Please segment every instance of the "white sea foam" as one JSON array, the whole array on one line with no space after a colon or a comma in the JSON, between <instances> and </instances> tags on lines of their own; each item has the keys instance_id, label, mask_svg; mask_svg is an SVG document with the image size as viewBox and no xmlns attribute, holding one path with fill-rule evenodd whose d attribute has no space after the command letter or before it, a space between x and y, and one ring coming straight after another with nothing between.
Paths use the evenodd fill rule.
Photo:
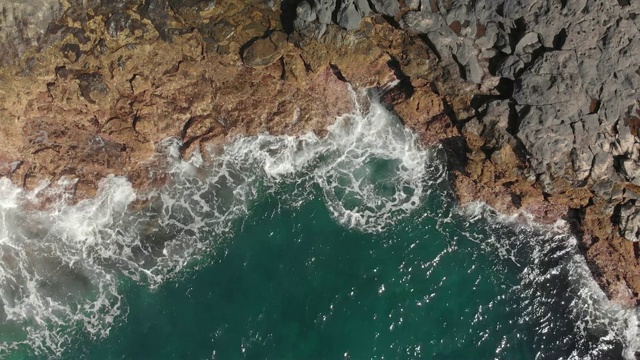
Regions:
<instances>
[{"instance_id":1,"label":"white sea foam","mask_svg":"<svg viewBox=\"0 0 640 360\"><path fill-rule=\"evenodd\" d=\"M508 216L496 212L484 203L476 202L456 210L470 222L470 226L463 231L466 237L480 243L488 252L512 261L520 268L521 283L514 290L519 293L526 303L523 307L522 322L540 323L539 334L553 333L558 320L554 318L554 311L567 308L566 314L559 314L571 319L577 328L577 347L565 359L603 359L619 340L623 346L622 354L625 359L636 359L635 353L640 351L640 309L623 307L610 301L594 280L584 257L579 253L577 239L568 233L568 227L564 222L548 225L534 224L526 213ZM588 340L590 334L598 334L599 340L595 342ZM487 232L477 233L468 229L482 227ZM548 358L549 354L540 353L539 358ZM560 342L565 339L556 339Z\"/></svg>"},{"instance_id":2,"label":"white sea foam","mask_svg":"<svg viewBox=\"0 0 640 360\"><path fill-rule=\"evenodd\" d=\"M421 149L413 134L404 128L394 116L374 99L368 107L339 117L324 139L310 133L299 137L262 135L233 140L207 164L197 152L188 162L179 158L179 140L169 139L159 144L170 166L168 186L143 194L137 194L126 179L117 176L104 179L95 198L72 205L67 204L74 181L67 179L26 193L5 179L0 179L0 298L2 304L2 327L16 326L24 330L25 335L17 339L0 339L3 350L27 345L42 354L60 354L78 330L97 338L107 336L113 323L124 316L122 296L118 291L118 282L125 276L152 288L177 275L193 260L215 250L217 242L226 238L234 228L234 222L250 212L252 201L262 192L274 191L283 185L293 189L281 202L295 207L316 192L321 194L332 216L344 226L367 232L376 232L413 212L432 193L443 196L439 188L446 180L444 164L437 158L436 151ZM480 204L463 214L443 210L435 215L444 224L461 215L470 223L488 221L490 230L481 234L463 230L462 235L479 243L486 250L512 262L522 270L522 283L517 290L529 302L523 315L532 321L546 317L553 296L539 296L540 289L564 277L569 279L569 289L558 289L557 297L571 302L571 317L587 332L609 332L588 353L594 358L618 339L625 343L625 356L630 358L638 348L638 314L636 310L621 309L608 302L591 277L582 257L577 254L575 240L557 229L534 229L518 223L514 218L500 217ZM29 210L27 203L36 201L43 193L56 201L48 211ZM130 206L138 198L150 199L142 209ZM516 231L504 236L506 228Z\"/></svg>"},{"instance_id":3,"label":"white sea foam","mask_svg":"<svg viewBox=\"0 0 640 360\"><path fill-rule=\"evenodd\" d=\"M340 116L323 139L309 133L298 137L261 135L231 141L208 165L197 152L188 162L179 158L179 141L167 138L159 147L169 163L169 185L146 194L137 194L125 178L112 176L102 180L96 197L72 205L68 204L74 180L64 179L56 184L44 184L32 192L26 192L16 187L5 177L0 180L0 284L4 326L17 326L25 330L20 339L0 339L3 350L30 345L37 353L60 354L78 329L96 338L107 336L115 320L122 316L122 296L118 291L118 279L124 275L142 284L155 287L177 274L192 260L215 249L215 243L229 234L236 219L243 217L260 191L270 191L283 184L300 184L290 198L281 200L296 206L314 187L323 194L328 208L339 223L364 231L378 231L391 221L407 215L419 205L429 179L441 177L444 169L440 163L430 159L434 153L420 148L412 134L380 104L374 100L366 110ZM55 203L46 211L28 210L27 203L36 201L44 194ZM151 200L141 209L129 209L138 196Z\"/></svg>"}]
</instances>

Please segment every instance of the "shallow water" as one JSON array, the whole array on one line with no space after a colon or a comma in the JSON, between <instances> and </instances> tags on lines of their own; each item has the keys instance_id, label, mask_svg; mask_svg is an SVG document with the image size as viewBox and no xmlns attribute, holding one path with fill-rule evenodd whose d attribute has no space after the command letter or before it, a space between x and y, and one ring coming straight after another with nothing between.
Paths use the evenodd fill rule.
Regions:
<instances>
[{"instance_id":1,"label":"shallow water","mask_svg":"<svg viewBox=\"0 0 640 360\"><path fill-rule=\"evenodd\" d=\"M3 306L0 340L5 358L121 359L347 358L528 359L600 359L631 358L638 347L638 313L611 305L590 277L583 259L578 255L575 240L558 228L532 228L520 219L501 217L479 204L462 210L455 206L446 180L443 157L439 149L422 149L391 114L374 102L368 111L340 117L326 138L257 136L233 141L206 168L197 156L187 162L178 161L175 141L166 141L166 156L174 165L169 186L147 196L152 199L146 208L134 212L127 208L137 195L123 178L106 178L97 198L72 206L64 205L67 183L53 184L61 203L51 212L30 211L23 205L29 196L0 179L0 213L0 296Z\"/></svg>"}]
</instances>

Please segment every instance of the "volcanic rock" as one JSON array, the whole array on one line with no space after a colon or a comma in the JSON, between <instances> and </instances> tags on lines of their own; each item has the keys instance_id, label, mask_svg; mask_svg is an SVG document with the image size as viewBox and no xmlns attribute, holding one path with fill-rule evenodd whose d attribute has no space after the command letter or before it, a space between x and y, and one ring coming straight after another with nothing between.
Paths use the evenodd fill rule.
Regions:
<instances>
[{"instance_id":1,"label":"volcanic rock","mask_svg":"<svg viewBox=\"0 0 640 360\"><path fill-rule=\"evenodd\" d=\"M561 218L570 221L596 279L611 298L627 305L640 303L640 251L636 251L640 221L640 105L639 101L640 75L635 59L640 58L640 4L599 1L552 2L532 0L422 1L373 0L231 1L126 0L122 1L38 0L27 4L0 4L0 45L0 117L0 174L29 190L43 183L71 178L76 180L76 200L93 195L100 179L110 174L126 175L141 192L164 182L159 154L164 139L172 138L180 143L183 158L235 137L268 132L274 134L323 133L336 115L353 110L350 88L378 88L383 99L427 145L440 143L446 151L455 191L461 203L482 200L503 213L530 213L537 222L552 223Z\"/></svg>"}]
</instances>

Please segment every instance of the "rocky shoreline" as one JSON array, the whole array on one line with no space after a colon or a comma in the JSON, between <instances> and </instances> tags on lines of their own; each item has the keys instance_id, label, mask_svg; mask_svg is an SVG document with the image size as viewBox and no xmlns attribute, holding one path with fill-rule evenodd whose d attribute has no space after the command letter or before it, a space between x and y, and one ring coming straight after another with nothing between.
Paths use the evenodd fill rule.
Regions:
<instances>
[{"instance_id":1,"label":"rocky shoreline","mask_svg":"<svg viewBox=\"0 0 640 360\"><path fill-rule=\"evenodd\" d=\"M182 155L188 157L194 150L221 143L232 137L267 132L274 134L322 133L338 114L352 110L348 84L356 88L385 87L384 100L427 145L442 144L448 155L452 181L461 204L480 199L504 214L527 212L538 222L552 223L561 218L570 222L596 280L612 300L632 307L640 304L640 186L640 97L635 94L640 85L640 70L634 62L640 56L640 5L623 0L560 2L524 0L481 1L429 0L202 1L152 0L39 0L37 4L0 4L0 118L0 174L28 189L64 178L75 178L75 200L93 196L99 180L109 174L126 175L138 189L163 184L162 163L155 158L160 141L173 136L182 140Z\"/></svg>"}]
</instances>

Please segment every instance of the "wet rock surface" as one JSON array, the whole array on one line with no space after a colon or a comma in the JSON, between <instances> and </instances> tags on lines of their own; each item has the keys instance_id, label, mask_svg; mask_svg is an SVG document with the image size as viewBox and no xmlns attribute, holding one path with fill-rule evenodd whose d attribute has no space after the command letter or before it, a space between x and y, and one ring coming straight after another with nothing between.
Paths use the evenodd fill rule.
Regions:
<instances>
[{"instance_id":1,"label":"wet rock surface","mask_svg":"<svg viewBox=\"0 0 640 360\"><path fill-rule=\"evenodd\" d=\"M463 202L481 198L502 212L527 211L543 222L563 218L572 221L591 267L604 289L612 289L608 294L625 304L638 304L640 285L638 238L639 212L633 189L638 185L638 111L637 92L640 73L633 59L640 50L638 24L639 4L610 1L550 2L522 0L518 1L438 1L422 2L420 8L407 11L400 19L399 25L407 31L422 36L443 62L457 65L462 79L479 85L480 93L471 101L475 111L471 116L456 116L456 125L464 136L468 147L466 166L454 176L459 197ZM483 95L481 90L493 88L490 96Z\"/></svg>"},{"instance_id":2,"label":"wet rock surface","mask_svg":"<svg viewBox=\"0 0 640 360\"><path fill-rule=\"evenodd\" d=\"M76 179L76 199L93 195L99 179L109 174L127 175L139 189L163 183L162 166L156 155L164 138L180 139L183 157L238 136L261 133L292 134L313 131L321 134L337 115L353 108L348 86L382 88L382 98L427 145L441 143L448 154L453 184L462 203L481 199L503 213L527 212L540 222L570 221L595 276L609 296L623 304L636 305L640 302L640 138L639 70L636 59L640 58L640 4L603 1L550 2L527 0L392 0L216 1L178 0L75 1L39 0L28 5L0 5L0 81L0 173L27 188L65 178Z\"/></svg>"}]
</instances>

